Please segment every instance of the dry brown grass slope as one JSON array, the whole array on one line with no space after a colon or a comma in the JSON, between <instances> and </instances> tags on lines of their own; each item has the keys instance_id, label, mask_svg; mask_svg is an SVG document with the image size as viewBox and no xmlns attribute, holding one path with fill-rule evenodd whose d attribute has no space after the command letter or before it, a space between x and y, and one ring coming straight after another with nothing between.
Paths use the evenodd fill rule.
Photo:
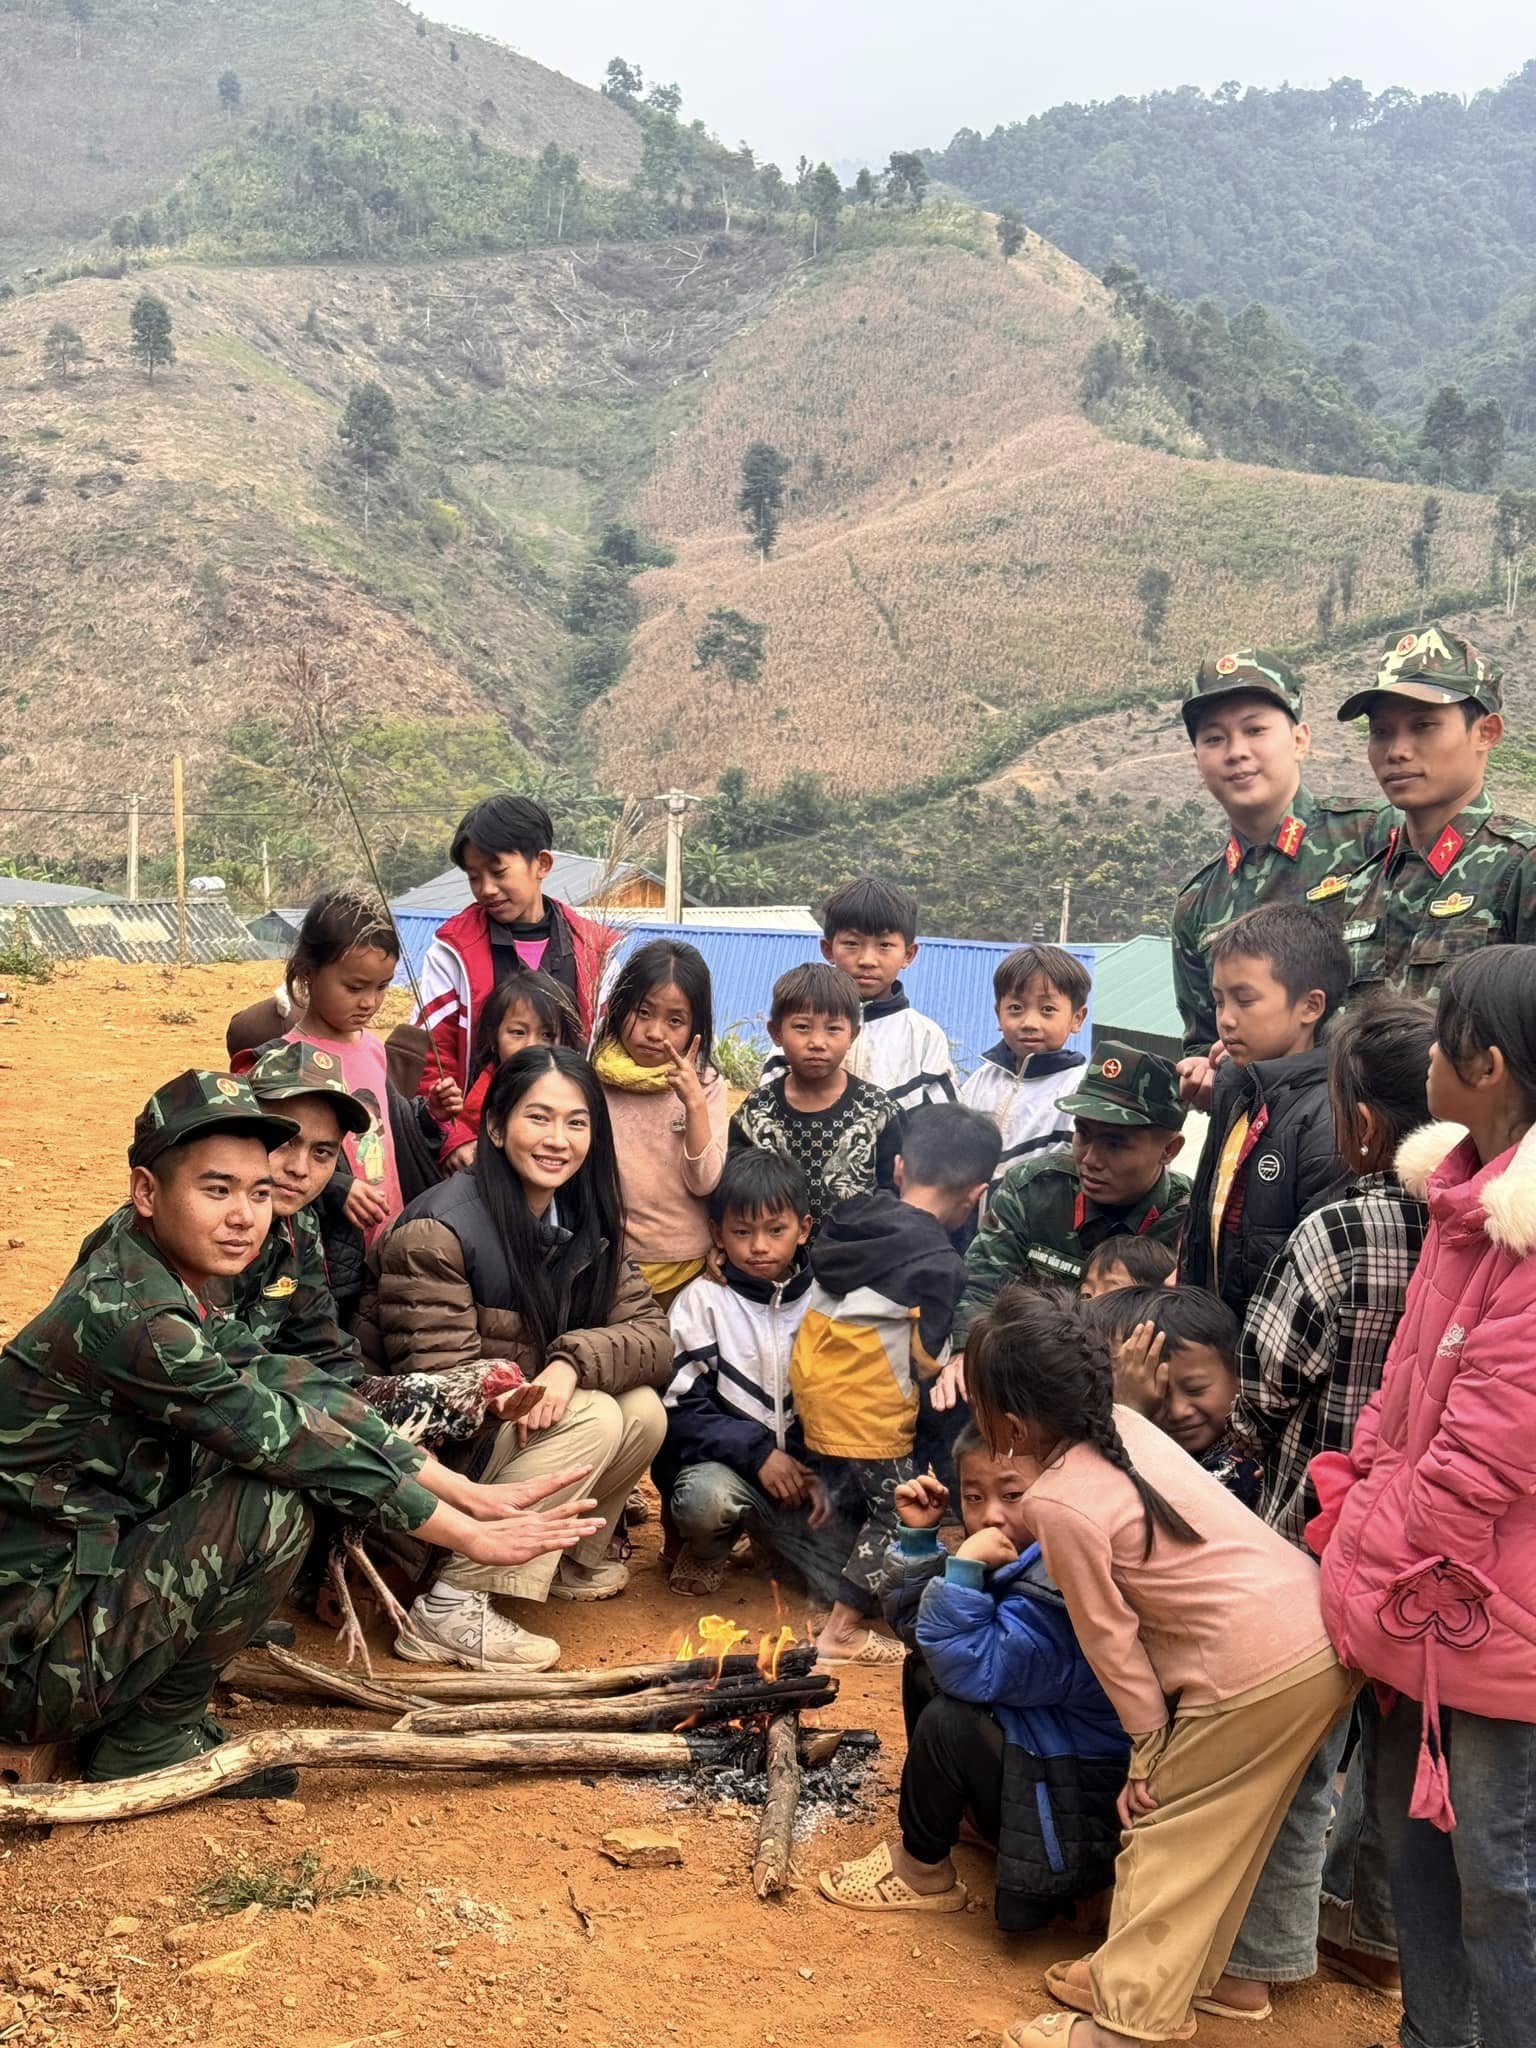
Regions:
<instances>
[{"instance_id":1,"label":"dry brown grass slope","mask_svg":"<svg viewBox=\"0 0 1536 2048\"><path fill-rule=\"evenodd\" d=\"M766 783L792 768L821 769L844 790L898 787L970 757L1003 718L1043 703L1107 695L1137 680L1166 685L1194 650L1241 638L1294 642L1311 634L1317 597L1340 556L1358 554L1357 608L1365 613L1408 601L1406 544L1424 494L1410 487L1179 458L1105 438L1078 410L1081 359L1108 327L1107 295L1062 253L1034 239L1011 266L944 245L833 253L808 266L762 324L713 363L705 396L640 501L647 527L678 550L676 567L640 579L646 612L625 677L589 718L604 776L621 786L649 784L658 771L699 787L735 761ZM792 458L791 501L775 558L759 567L734 511L742 451L761 437ZM693 647L707 612L729 606L769 627L762 681L747 686L693 671ZM1474 587L1487 576L1491 501L1445 492L1435 578L1445 587ZM1140 638L1136 580L1153 563L1176 578L1161 653L1150 659Z\"/></svg>"},{"instance_id":2,"label":"dry brown grass slope","mask_svg":"<svg viewBox=\"0 0 1536 2048\"><path fill-rule=\"evenodd\" d=\"M527 59L500 42L429 23L426 37L416 35L416 17L398 0L99 0L79 39L59 0L0 0L0 154L6 168L0 264L39 260L49 245L93 238L119 212L149 205L199 158L221 147L270 108L297 107L317 93L377 113L399 108L413 129L480 129L491 147L534 156L551 141L578 154L587 176L626 181L639 162L639 130L628 115L598 93ZM221 109L216 82L227 68L240 78L244 102L236 114Z\"/></svg>"},{"instance_id":3,"label":"dry brown grass slope","mask_svg":"<svg viewBox=\"0 0 1536 2048\"><path fill-rule=\"evenodd\" d=\"M179 746L195 772L218 759L231 725L272 705L275 677L300 642L350 691L359 714L415 720L497 711L524 741L545 747L568 573L632 476L644 473L674 385L771 300L787 256L779 242L742 238L712 255L667 244L592 253L551 250L425 266L202 267L175 263L123 282L84 278L0 305L0 758L8 806L68 804L77 789L163 787L169 753ZM398 405L403 453L395 474L375 489L370 534L364 538L359 477L341 459L335 431L348 388L371 377L385 383ZM178 361L151 381L126 356L128 308L146 282L171 306ZM0 846L58 852L93 835L9 811L0 821ZM55 319L80 329L89 360L66 382L43 370L42 338ZM432 500L450 506L451 537L433 539Z\"/></svg>"}]
</instances>

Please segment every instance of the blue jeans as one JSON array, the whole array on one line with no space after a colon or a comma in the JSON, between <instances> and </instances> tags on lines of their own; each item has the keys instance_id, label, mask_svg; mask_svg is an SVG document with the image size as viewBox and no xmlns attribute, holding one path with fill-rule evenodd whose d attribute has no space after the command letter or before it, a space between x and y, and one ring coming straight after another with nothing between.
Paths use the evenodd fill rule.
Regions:
<instances>
[{"instance_id":1,"label":"blue jeans","mask_svg":"<svg viewBox=\"0 0 1536 2048\"><path fill-rule=\"evenodd\" d=\"M1405 2008L1401 2034L1402 2048L1528 2048L1536 2034L1536 1726L1442 1709L1441 1726L1457 1827L1449 1834L1408 1816L1420 1744L1420 1707L1403 1697L1382 1721L1377 1768L1378 1813L1390 1864Z\"/></svg>"},{"instance_id":2,"label":"blue jeans","mask_svg":"<svg viewBox=\"0 0 1536 2048\"><path fill-rule=\"evenodd\" d=\"M829 1603L838 1597L841 1562L849 1541L849 1530L843 1528L840 1547L836 1530L811 1531L806 1509L783 1506L729 1465L719 1462L705 1462L684 1468L673 1485L669 1503L670 1515L683 1539L703 1563L723 1563L739 1534L750 1533L775 1552L802 1577L813 1595Z\"/></svg>"},{"instance_id":3,"label":"blue jeans","mask_svg":"<svg viewBox=\"0 0 1536 2048\"><path fill-rule=\"evenodd\" d=\"M1263 1868L1226 1967L1232 1976L1268 1983L1301 1982L1315 1975L1318 1965L1319 1892L1332 1804L1332 1787L1347 1738L1350 1716L1346 1713L1329 1733L1309 1766L1287 1810Z\"/></svg>"},{"instance_id":4,"label":"blue jeans","mask_svg":"<svg viewBox=\"0 0 1536 2048\"><path fill-rule=\"evenodd\" d=\"M1347 1768L1343 1795L1334 1822L1323 1873L1319 1933L1335 1945L1395 1963L1398 1953L1388 1871L1377 1814L1376 1783L1381 1717L1374 1693L1368 1686L1356 1702L1357 1746Z\"/></svg>"}]
</instances>

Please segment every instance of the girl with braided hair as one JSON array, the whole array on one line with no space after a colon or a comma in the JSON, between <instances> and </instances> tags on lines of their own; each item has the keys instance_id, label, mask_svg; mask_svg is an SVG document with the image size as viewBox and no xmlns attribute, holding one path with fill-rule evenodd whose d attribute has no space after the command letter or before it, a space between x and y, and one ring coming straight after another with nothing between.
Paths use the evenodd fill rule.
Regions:
<instances>
[{"instance_id":1,"label":"girl with braided hair","mask_svg":"<svg viewBox=\"0 0 1536 2048\"><path fill-rule=\"evenodd\" d=\"M1111 1365L1103 1340L1070 1296L1012 1284L971 1328L966 1368L974 1417L994 1456L1015 1460L1029 1482L1021 1513L1066 1604L1075 1635L1133 1744L1118 1811L1124 1829L1108 1935L1093 1956L1048 1970L1047 1985L1065 2008L1009 2030L1015 2048L1112 2048L1127 2041L1187 2039L1195 2032L1194 2012L1228 2012L1213 1995L1271 1843L1309 1761L1352 1698L1357 1681L1340 1668L1322 1623L1316 1571L1149 1420L1114 1403Z\"/></svg>"}]
</instances>

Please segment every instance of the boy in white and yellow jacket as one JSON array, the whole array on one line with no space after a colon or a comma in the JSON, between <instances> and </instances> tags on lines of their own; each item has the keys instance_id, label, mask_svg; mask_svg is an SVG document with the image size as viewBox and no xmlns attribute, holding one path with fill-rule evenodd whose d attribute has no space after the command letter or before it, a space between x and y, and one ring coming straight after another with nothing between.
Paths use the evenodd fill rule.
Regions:
<instances>
[{"instance_id":1,"label":"boy in white and yellow jacket","mask_svg":"<svg viewBox=\"0 0 1536 2048\"><path fill-rule=\"evenodd\" d=\"M855 1530L840 1566L837 1598L816 1642L823 1664L898 1662L900 1646L869 1628L883 1589L885 1556L896 1530L894 1489L914 1474L912 1452L920 1400L919 1382L937 1374L948 1355L953 1316L965 1284L965 1263L949 1239L971 1215L995 1168L1001 1140L990 1118L954 1105L934 1105L915 1111L906 1122L896 1173L898 1193L883 1190L845 1200L829 1215L811 1249L812 1284L791 1359L791 1389L819 1494L816 1519L840 1545Z\"/></svg>"}]
</instances>

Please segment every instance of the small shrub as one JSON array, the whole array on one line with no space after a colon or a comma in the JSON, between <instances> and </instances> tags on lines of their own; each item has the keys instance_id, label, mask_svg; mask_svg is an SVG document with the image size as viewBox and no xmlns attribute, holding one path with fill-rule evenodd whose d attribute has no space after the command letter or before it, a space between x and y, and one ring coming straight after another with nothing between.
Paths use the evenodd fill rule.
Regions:
<instances>
[{"instance_id":1,"label":"small shrub","mask_svg":"<svg viewBox=\"0 0 1536 2048\"><path fill-rule=\"evenodd\" d=\"M180 1026L191 1025L197 1021L197 1012L187 1008L167 1008L156 1013L158 1022L170 1026Z\"/></svg>"},{"instance_id":2,"label":"small shrub","mask_svg":"<svg viewBox=\"0 0 1536 2048\"><path fill-rule=\"evenodd\" d=\"M311 1914L321 1903L379 1895L385 1888L383 1882L366 1866L354 1865L343 1874L323 1867L314 1851L305 1850L287 1866L276 1864L239 1864L228 1867L203 1884L195 1894L199 1901L218 1914L234 1914L252 1905Z\"/></svg>"},{"instance_id":3,"label":"small shrub","mask_svg":"<svg viewBox=\"0 0 1536 2048\"><path fill-rule=\"evenodd\" d=\"M713 1065L728 1088L750 1092L760 1084L764 1056L753 1040L743 1035L739 1024L735 1024L716 1038L712 1054Z\"/></svg>"}]
</instances>

